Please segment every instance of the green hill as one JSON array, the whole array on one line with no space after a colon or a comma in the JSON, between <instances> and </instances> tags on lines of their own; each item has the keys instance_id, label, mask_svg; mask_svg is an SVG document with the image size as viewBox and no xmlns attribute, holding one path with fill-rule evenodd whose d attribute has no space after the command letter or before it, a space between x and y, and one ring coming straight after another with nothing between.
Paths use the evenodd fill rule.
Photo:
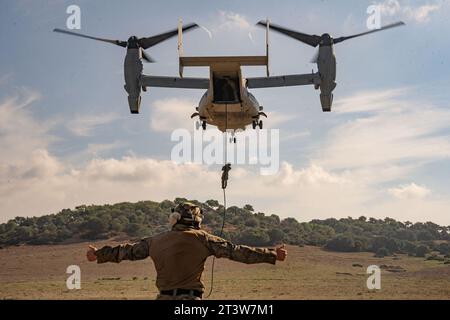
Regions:
<instances>
[{"instance_id":1,"label":"green hill","mask_svg":"<svg viewBox=\"0 0 450 320\"><path fill-rule=\"evenodd\" d=\"M450 227L440 226L431 222L422 223L400 222L390 218L380 219L361 217L357 219L352 218L317 220L299 223L295 218L281 219L277 216L254 211L250 204L240 208L235 206L227 208L227 217L223 236L233 242L255 246L275 245L281 242L294 245L308 245L321 246L334 251L371 251L380 256L402 253L418 256L424 256L433 251L432 258L441 259L450 258ZM74 209L63 209L60 213L30 218L18 217L0 225L0 246L25 244L33 245L46 244L54 244L111 238L117 236L124 236L135 239L156 234L167 230L167 219L171 209L177 203L187 199L178 198L173 201L166 200L161 202L145 201L134 203L120 203L112 205L101 205L79 206ZM223 208L216 200L209 200L204 203L193 200L204 209L204 228L218 236L222 225Z\"/></svg>"}]
</instances>

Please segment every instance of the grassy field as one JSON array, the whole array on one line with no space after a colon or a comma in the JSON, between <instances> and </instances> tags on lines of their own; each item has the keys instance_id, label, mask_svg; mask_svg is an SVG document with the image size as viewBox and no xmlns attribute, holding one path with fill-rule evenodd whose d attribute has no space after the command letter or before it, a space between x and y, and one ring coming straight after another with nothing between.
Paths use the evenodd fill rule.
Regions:
<instances>
[{"instance_id":1,"label":"grassy field","mask_svg":"<svg viewBox=\"0 0 450 320\"><path fill-rule=\"evenodd\" d=\"M331 252L315 247L302 247L288 246L288 260L275 266L266 264L254 265L245 265L222 259L216 260L214 290L209 299L450 299L450 265L435 261L426 261L422 258L416 258L400 255L396 257L374 258L372 253L343 253ZM153 264L150 259L132 262L126 261L119 264L102 264L90 263L85 259L86 243L68 245L8 247L0 250L0 299L153 299L156 295L157 291L154 285L155 275ZM370 265L387 265L395 268L382 268L381 290L368 290L366 286L367 275L366 268ZM81 290L67 290L66 285L66 268L70 265L78 265L81 269ZM206 272L203 277L208 292L210 283L211 258L207 260ZM115 245L115 242L101 242L95 244L98 248L105 244Z\"/></svg>"}]
</instances>

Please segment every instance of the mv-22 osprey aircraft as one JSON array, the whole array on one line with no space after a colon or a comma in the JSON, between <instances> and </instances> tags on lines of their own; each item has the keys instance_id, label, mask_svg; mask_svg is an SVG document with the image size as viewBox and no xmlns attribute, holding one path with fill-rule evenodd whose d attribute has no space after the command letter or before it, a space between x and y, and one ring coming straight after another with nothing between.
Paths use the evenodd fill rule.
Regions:
<instances>
[{"instance_id":1,"label":"mv-22 osprey aircraft","mask_svg":"<svg viewBox=\"0 0 450 320\"><path fill-rule=\"evenodd\" d=\"M298 74L274 76L269 76L269 21L261 21L257 24L266 28L266 56L209 56L187 57L183 55L182 40L183 32L199 26L196 24L182 25L180 20L178 28L162 34L147 38L130 37L127 41L112 40L88 36L73 32L57 29L53 31L111 43L127 48L127 52L124 64L125 89L128 94L128 102L131 113L135 114L139 113L141 100L141 90L146 91L148 87L186 88L207 90L202 97L191 118L198 117L197 130L201 126L205 131L207 124L215 126L221 131L232 130L245 130L246 126L251 124L254 129L263 127L261 116L267 117L262 107L248 89L289 86L314 85L315 89L320 89L320 99L323 112L331 111L333 97L332 93L336 86L336 61L333 45L348 39L399 26L405 24L401 22L394 23L383 27L347 37L333 38L327 33L320 36L301 33L276 25L272 25L274 30L296 39L314 47L320 46L313 62L317 63L318 72L306 74ZM144 50L178 34L179 70L180 77L158 76L144 75L142 61L153 62ZM197 78L183 77L183 67L206 67L210 69L210 78ZM267 77L244 78L242 74L241 66L266 66Z\"/></svg>"}]
</instances>

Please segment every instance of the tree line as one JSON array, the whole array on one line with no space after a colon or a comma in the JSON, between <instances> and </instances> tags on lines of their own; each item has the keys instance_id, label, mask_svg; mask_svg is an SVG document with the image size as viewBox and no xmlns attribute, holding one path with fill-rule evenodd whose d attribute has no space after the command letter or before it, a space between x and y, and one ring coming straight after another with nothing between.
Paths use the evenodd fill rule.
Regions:
<instances>
[{"instance_id":1,"label":"tree line","mask_svg":"<svg viewBox=\"0 0 450 320\"><path fill-rule=\"evenodd\" d=\"M369 251L380 257L401 253L422 257L428 256L438 259L450 259L450 226L440 226L431 222L422 223L400 222L390 218L380 219L361 217L356 219L351 217L339 219L332 218L307 222L299 222L293 218L280 219L277 215L254 211L252 205L246 205L242 208L235 206L226 209L226 221L222 236L232 242L254 246L268 246L284 243L294 245L306 245L321 246L328 250L347 252ZM183 198L177 198L173 201L165 200L161 202L145 201L134 203L119 203L111 205L82 205L72 209L63 209L59 213L35 217L17 217L0 225L0 246L25 244L34 245L89 241L112 238L118 236L126 236L132 240L157 234L168 230L167 221L170 211L176 204L187 200ZM209 200L203 203L194 200L204 211L204 228L213 234L220 235L223 219L223 207L215 200Z\"/></svg>"}]
</instances>

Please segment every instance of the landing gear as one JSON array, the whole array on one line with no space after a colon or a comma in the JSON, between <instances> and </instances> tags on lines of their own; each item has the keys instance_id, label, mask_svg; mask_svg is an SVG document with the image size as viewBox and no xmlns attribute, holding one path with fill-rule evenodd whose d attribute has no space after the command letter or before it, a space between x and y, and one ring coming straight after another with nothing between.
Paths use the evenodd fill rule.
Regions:
<instances>
[{"instance_id":1,"label":"landing gear","mask_svg":"<svg viewBox=\"0 0 450 320\"><path fill-rule=\"evenodd\" d=\"M206 121L202 121L202 129L205 130L206 130L206 125L207 125Z\"/></svg>"},{"instance_id":2,"label":"landing gear","mask_svg":"<svg viewBox=\"0 0 450 320\"><path fill-rule=\"evenodd\" d=\"M264 121L260 120L258 125L260 129L263 129L263 122Z\"/></svg>"},{"instance_id":3,"label":"landing gear","mask_svg":"<svg viewBox=\"0 0 450 320\"><path fill-rule=\"evenodd\" d=\"M199 130L201 126L200 122L198 121L196 121L195 124L196 130Z\"/></svg>"},{"instance_id":4,"label":"landing gear","mask_svg":"<svg viewBox=\"0 0 450 320\"><path fill-rule=\"evenodd\" d=\"M252 122L252 128L255 129L256 129L257 123L255 120L253 121Z\"/></svg>"}]
</instances>

